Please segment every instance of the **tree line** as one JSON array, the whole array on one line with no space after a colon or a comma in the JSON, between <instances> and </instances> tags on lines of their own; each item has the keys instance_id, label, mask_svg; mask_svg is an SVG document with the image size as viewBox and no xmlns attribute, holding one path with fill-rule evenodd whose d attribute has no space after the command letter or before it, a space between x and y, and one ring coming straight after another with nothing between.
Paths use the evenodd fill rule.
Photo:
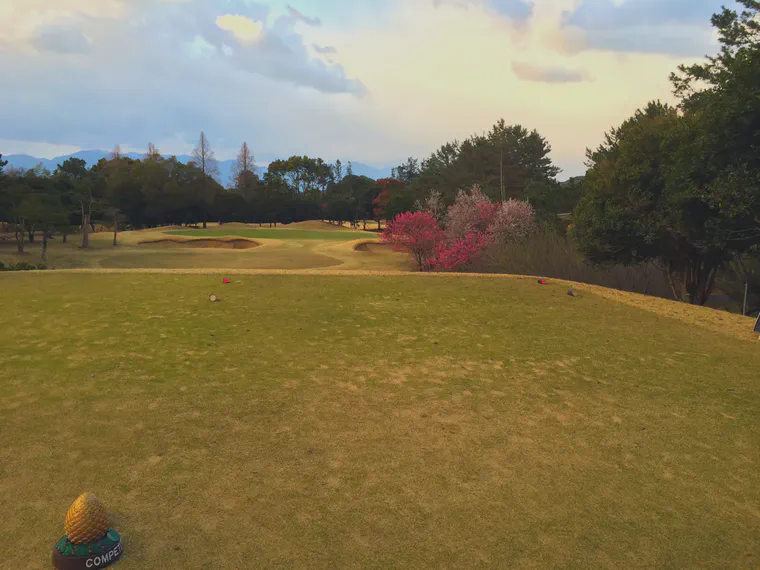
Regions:
<instances>
[{"instance_id":1,"label":"tree line","mask_svg":"<svg viewBox=\"0 0 760 570\"><path fill-rule=\"evenodd\" d=\"M298 156L272 162L263 178L258 175L253 155L246 142L242 145L234 170L234 178L228 189L220 185L217 161L206 134L202 132L191 162L184 164L175 157L165 158L152 143L143 159L124 157L118 147L106 158L89 168L85 161L75 158L68 159L51 172L41 166L28 170L8 168L0 154L0 218L5 230L14 233L19 253L23 253L26 242L42 241L44 258L48 240L54 232L60 233L64 242L73 231L81 233L81 247L89 248L89 235L97 222L114 228L114 246L119 228L140 228L167 225L206 225L208 221L229 222L233 221L276 224L311 219L352 220L382 218L383 207L377 208L371 203L382 190L373 179L353 175L350 162L345 172L339 160L334 166L319 159Z\"/></svg>"},{"instance_id":2,"label":"tree line","mask_svg":"<svg viewBox=\"0 0 760 570\"><path fill-rule=\"evenodd\" d=\"M462 141L454 140L443 145L428 157L421 160L412 157L394 169L392 179L401 183L388 195L390 212L394 214L415 209L415 205L423 203L432 190L437 192L444 208L453 205L460 191L476 185L491 200L501 203L511 199L528 201L535 209L540 219L553 221L558 214L570 212L580 198L582 183L579 178L563 183L558 182L556 178L560 171L550 160L551 144L535 130L530 131L521 125L508 125L502 118L486 133L472 136Z\"/></svg>"},{"instance_id":3,"label":"tree line","mask_svg":"<svg viewBox=\"0 0 760 570\"><path fill-rule=\"evenodd\" d=\"M333 164L303 155L272 162L263 176L258 174L253 153L246 142L242 144L233 172L233 178L227 189L220 184L218 165L207 136L202 132L190 163L184 164L175 157L165 158L152 143L143 159L126 158L118 147L90 168L83 160L71 157L50 172L40 166L26 171L5 168L0 156L0 219L14 232L19 253L24 251L25 243L40 238L44 259L48 240L56 230L66 242L71 231L79 231L83 248L89 247L89 235L97 222L114 228L114 245L120 228L205 224L210 221L273 224L319 219L337 223L362 221L365 230L369 221L376 221L378 231L382 223L411 208L434 186L444 202L453 203L461 180L478 180L485 192L496 197L532 198L540 212L569 209L574 195L571 189L560 186L554 179L558 170L547 157L551 147L538 133L519 126L506 126L502 119L486 136L474 136L461 143L449 143L421 163L413 158L393 170L393 177L376 180L354 174L350 161L345 168L339 159Z\"/></svg>"}]
</instances>

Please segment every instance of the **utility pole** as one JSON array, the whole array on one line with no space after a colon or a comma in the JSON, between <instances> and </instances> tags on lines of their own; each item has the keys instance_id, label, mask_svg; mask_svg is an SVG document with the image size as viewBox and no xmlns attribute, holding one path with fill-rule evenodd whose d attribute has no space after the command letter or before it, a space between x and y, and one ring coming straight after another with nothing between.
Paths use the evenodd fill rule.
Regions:
<instances>
[{"instance_id":1,"label":"utility pole","mask_svg":"<svg viewBox=\"0 0 760 570\"><path fill-rule=\"evenodd\" d=\"M503 162L503 147L500 142L500 189L501 201L504 202L506 201L505 187L504 183Z\"/></svg>"},{"instance_id":2,"label":"utility pole","mask_svg":"<svg viewBox=\"0 0 760 570\"><path fill-rule=\"evenodd\" d=\"M742 315L746 317L747 309L748 288L748 282L745 281L744 301L743 306L743 311Z\"/></svg>"}]
</instances>

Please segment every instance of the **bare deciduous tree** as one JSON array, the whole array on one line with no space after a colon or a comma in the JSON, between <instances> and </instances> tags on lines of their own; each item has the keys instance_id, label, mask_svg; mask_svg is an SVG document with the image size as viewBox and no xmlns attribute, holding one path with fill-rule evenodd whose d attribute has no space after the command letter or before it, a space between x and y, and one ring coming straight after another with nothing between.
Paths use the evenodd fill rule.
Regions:
<instances>
[{"instance_id":1,"label":"bare deciduous tree","mask_svg":"<svg viewBox=\"0 0 760 570\"><path fill-rule=\"evenodd\" d=\"M217 180L219 174L219 170L214 151L211 148L210 143L204 132L201 132L199 142L192 155L194 164L201 170L203 174Z\"/></svg>"},{"instance_id":2,"label":"bare deciduous tree","mask_svg":"<svg viewBox=\"0 0 760 570\"><path fill-rule=\"evenodd\" d=\"M193 163L202 171L201 190L201 194L205 199L208 189L207 176L217 181L219 177L219 170L215 155L203 130L200 134L199 142L193 153ZM208 213L204 208L203 228L207 228L207 221Z\"/></svg>"},{"instance_id":3,"label":"bare deciduous tree","mask_svg":"<svg viewBox=\"0 0 760 570\"><path fill-rule=\"evenodd\" d=\"M146 158L150 160L158 161L162 160L162 156L159 150L153 143L148 143L148 149L146 154Z\"/></svg>"},{"instance_id":4,"label":"bare deciduous tree","mask_svg":"<svg viewBox=\"0 0 760 570\"><path fill-rule=\"evenodd\" d=\"M446 214L446 209L443 201L443 197L441 193L435 190L430 190L430 191L426 199L422 203L419 199L415 203L415 209L418 211L426 211L435 217L437 221L441 222L444 218Z\"/></svg>"},{"instance_id":5,"label":"bare deciduous tree","mask_svg":"<svg viewBox=\"0 0 760 570\"><path fill-rule=\"evenodd\" d=\"M238 154L237 161L233 169L233 182L235 187L239 190L246 201L251 201L256 190L256 186L257 182L256 173L255 159L246 142L244 142Z\"/></svg>"},{"instance_id":6,"label":"bare deciduous tree","mask_svg":"<svg viewBox=\"0 0 760 570\"><path fill-rule=\"evenodd\" d=\"M246 174L255 174L256 169L254 155L250 150L246 142L244 142L238 154L237 161L233 169L233 179L237 187L240 188L245 181Z\"/></svg>"}]
</instances>

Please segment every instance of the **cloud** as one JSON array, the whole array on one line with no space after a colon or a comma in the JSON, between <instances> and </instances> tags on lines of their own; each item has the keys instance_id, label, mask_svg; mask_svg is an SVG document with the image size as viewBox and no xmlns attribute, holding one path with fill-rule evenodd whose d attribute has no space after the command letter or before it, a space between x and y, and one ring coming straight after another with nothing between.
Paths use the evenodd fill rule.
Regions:
<instances>
[{"instance_id":1,"label":"cloud","mask_svg":"<svg viewBox=\"0 0 760 570\"><path fill-rule=\"evenodd\" d=\"M211 30L206 30L203 39L225 53L227 61L240 69L276 80L313 88L325 93L348 93L361 98L367 94L366 88L359 80L347 77L344 69L339 65L312 58L302 36L294 30L295 22L292 17L286 16L278 18L270 28L264 28L261 23L245 17L228 15L217 20L217 26L234 36L238 45L230 46L226 41Z\"/></svg>"},{"instance_id":2,"label":"cloud","mask_svg":"<svg viewBox=\"0 0 760 570\"><path fill-rule=\"evenodd\" d=\"M261 38L263 33L264 27L263 23L255 21L244 16L227 14L216 18L216 25L221 29L232 33L241 45L249 46L258 42Z\"/></svg>"},{"instance_id":3,"label":"cloud","mask_svg":"<svg viewBox=\"0 0 760 570\"><path fill-rule=\"evenodd\" d=\"M71 145L51 145L46 143L0 139L0 153L6 154L6 158L10 153L3 152L3 149L13 149L13 154L24 154L39 158L51 159L57 157L75 153L81 149L80 147Z\"/></svg>"},{"instance_id":4,"label":"cloud","mask_svg":"<svg viewBox=\"0 0 760 570\"><path fill-rule=\"evenodd\" d=\"M316 53L325 55L328 54L333 54L337 53L336 47L330 46L325 46L323 47L316 44L312 44L312 47Z\"/></svg>"},{"instance_id":5,"label":"cloud","mask_svg":"<svg viewBox=\"0 0 760 570\"><path fill-rule=\"evenodd\" d=\"M13 43L0 45L0 57L4 62L4 73L0 75L0 107L3 111L3 139L92 148L110 148L118 142L124 146L143 148L150 139L169 152L185 152L195 144L199 130L206 129L221 157L229 149L233 153L245 139L265 157L274 158L290 152L322 154L331 148L323 144L325 123L343 134L333 146L356 148L362 140L377 138L376 132L361 128L355 118L340 115L367 90L359 80L348 76L341 65L328 65L310 49L313 41L296 32L292 16L271 17L267 6L242 0L212 3L206 0L165 2L134 0L129 8L113 14L83 17L68 31L90 39L92 48L73 61L59 49L65 46L59 41L55 52L36 49L37 37L50 38L51 34L35 20L28 20L31 33L18 35ZM22 19L26 0L11 0ZM60 21L61 15L40 14L42 20ZM55 45L46 39L47 48Z\"/></svg>"},{"instance_id":6,"label":"cloud","mask_svg":"<svg viewBox=\"0 0 760 570\"><path fill-rule=\"evenodd\" d=\"M81 30L76 25L64 25L62 26L48 26L37 31L32 43L38 50L58 53L63 54L82 54L88 52L92 46Z\"/></svg>"},{"instance_id":7,"label":"cloud","mask_svg":"<svg viewBox=\"0 0 760 570\"><path fill-rule=\"evenodd\" d=\"M576 83L590 80L590 76L586 72L564 68L559 66L546 66L536 65L529 63L514 61L512 64L512 69L516 76L525 81L548 83Z\"/></svg>"},{"instance_id":8,"label":"cloud","mask_svg":"<svg viewBox=\"0 0 760 570\"><path fill-rule=\"evenodd\" d=\"M711 31L710 16L721 9L716 0L628 0L621 2L610 0L582 0L573 10L565 11L562 16L562 27L565 32L575 30L576 39L580 30L583 38L582 45L574 42L578 49L593 49L607 51L633 53L657 53L687 57L691 56L698 57L714 50L715 45Z\"/></svg>"},{"instance_id":9,"label":"cloud","mask_svg":"<svg viewBox=\"0 0 760 570\"><path fill-rule=\"evenodd\" d=\"M485 3L489 8L499 15L513 20L522 22L530 18L533 12L533 3L521 0L489 0Z\"/></svg>"},{"instance_id":10,"label":"cloud","mask_svg":"<svg viewBox=\"0 0 760 570\"><path fill-rule=\"evenodd\" d=\"M710 17L721 8L714 0L627 0L622 2L613 0L582 0L574 10L565 12L563 19L566 25L574 25L586 30L615 28L620 29L645 25L661 26L686 23L710 27Z\"/></svg>"},{"instance_id":11,"label":"cloud","mask_svg":"<svg viewBox=\"0 0 760 570\"><path fill-rule=\"evenodd\" d=\"M596 30L591 32L587 32L582 36L577 49L593 49L603 51L623 53L656 54L664 54L686 58L699 57L716 50L710 29L701 30L682 26L673 26L666 29L661 29L661 33L650 27L632 27L625 29Z\"/></svg>"},{"instance_id":12,"label":"cloud","mask_svg":"<svg viewBox=\"0 0 760 570\"><path fill-rule=\"evenodd\" d=\"M294 8L288 5L287 10L290 16L295 19L304 23L311 26L320 26L323 24L319 18L310 18L305 16L300 12Z\"/></svg>"},{"instance_id":13,"label":"cloud","mask_svg":"<svg viewBox=\"0 0 760 570\"><path fill-rule=\"evenodd\" d=\"M487 12L500 18L504 18L518 23L522 23L528 20L531 16L533 12L533 2L529 0L433 0L433 4L436 8L443 6L453 6L465 9L475 8Z\"/></svg>"}]
</instances>

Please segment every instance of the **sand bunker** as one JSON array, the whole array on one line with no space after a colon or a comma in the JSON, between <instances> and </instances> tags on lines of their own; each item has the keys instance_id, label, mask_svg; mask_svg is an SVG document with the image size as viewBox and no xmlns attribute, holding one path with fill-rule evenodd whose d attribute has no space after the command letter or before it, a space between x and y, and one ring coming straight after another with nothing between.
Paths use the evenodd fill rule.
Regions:
<instances>
[{"instance_id":1,"label":"sand bunker","mask_svg":"<svg viewBox=\"0 0 760 570\"><path fill-rule=\"evenodd\" d=\"M379 254L383 254L394 253L394 249L392 244L385 243L371 242L363 242L354 246L354 250L358 252L365 252Z\"/></svg>"},{"instance_id":2,"label":"sand bunker","mask_svg":"<svg viewBox=\"0 0 760 570\"><path fill-rule=\"evenodd\" d=\"M233 249L237 250L254 248L261 245L252 240L242 239L231 239L227 240L219 239L190 239L186 240L174 239L160 239L162 240L144 241L138 245L162 248L179 248L177 247L192 248L223 249Z\"/></svg>"}]
</instances>

